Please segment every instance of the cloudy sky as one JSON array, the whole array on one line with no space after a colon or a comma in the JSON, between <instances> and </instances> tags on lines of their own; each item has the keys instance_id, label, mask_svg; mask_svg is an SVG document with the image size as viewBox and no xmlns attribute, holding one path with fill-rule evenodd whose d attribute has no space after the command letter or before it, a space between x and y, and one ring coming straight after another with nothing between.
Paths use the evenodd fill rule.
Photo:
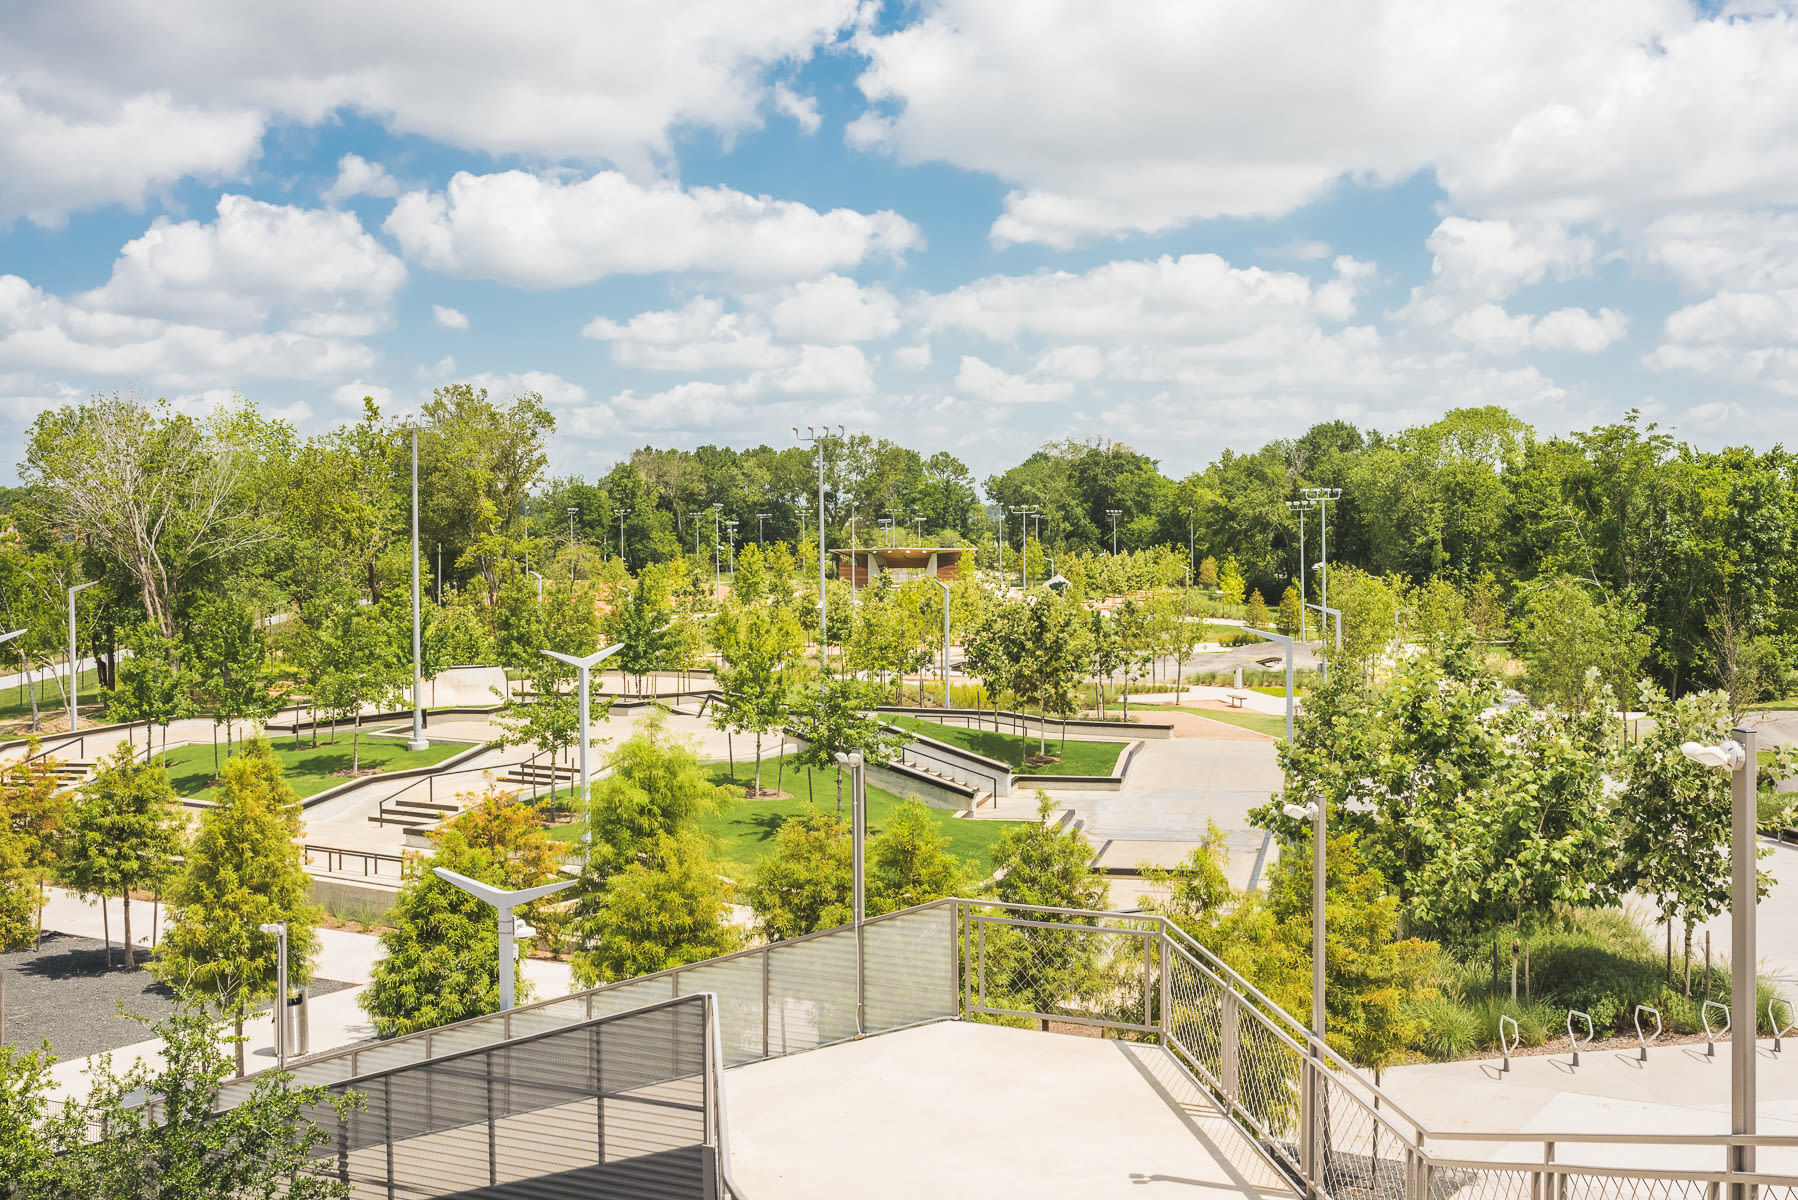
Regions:
<instances>
[{"instance_id":1,"label":"cloudy sky","mask_svg":"<svg viewBox=\"0 0 1798 1200\"><path fill-rule=\"evenodd\" d=\"M325 0L273 6L211 0L69 0L15 10L0 27L0 437L11 447L42 407L127 387L201 409L236 390L312 430L354 414L366 393L402 409L448 380L541 392L559 417L554 468L591 475L634 445L789 441L788 425L829 420L998 469L1049 437L1109 435L1145 448L1176 474L1331 416L1391 430L1455 406L1498 402L1549 431L1582 427L1638 407L1700 444L1789 441L1798 379L1798 11L1774 0L1742 7L1659 0L1450 4L1395 0L1084 0L943 0L884 5L843 0L540 0L520 7L447 0Z\"/></svg>"}]
</instances>

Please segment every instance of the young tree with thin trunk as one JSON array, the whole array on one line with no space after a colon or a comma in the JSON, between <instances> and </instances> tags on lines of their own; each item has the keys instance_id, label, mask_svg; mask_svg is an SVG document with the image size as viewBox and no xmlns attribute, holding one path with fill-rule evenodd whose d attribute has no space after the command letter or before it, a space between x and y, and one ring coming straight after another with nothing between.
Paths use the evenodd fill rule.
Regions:
<instances>
[{"instance_id":1,"label":"young tree with thin trunk","mask_svg":"<svg viewBox=\"0 0 1798 1200\"><path fill-rule=\"evenodd\" d=\"M70 815L60 871L62 879L81 896L99 896L103 907L111 896L121 897L126 970L137 965L131 931L131 891L159 888L174 875L182 847L185 825L172 804L177 799L164 767L139 762L128 742L102 763L93 781L84 787ZM106 941L107 962L111 966L110 936Z\"/></svg>"},{"instance_id":2,"label":"young tree with thin trunk","mask_svg":"<svg viewBox=\"0 0 1798 1200\"><path fill-rule=\"evenodd\" d=\"M265 739L246 740L239 755L225 765L215 807L204 812L183 869L165 895L173 918L154 971L162 981L210 996L233 1018L238 1036L251 1005L275 994L276 938L258 931L261 924L284 921L288 926L290 986L303 986L312 976L318 909L308 898L309 882L296 841L300 804ZM238 1070L243 1070L242 1042L238 1043Z\"/></svg>"}]
</instances>

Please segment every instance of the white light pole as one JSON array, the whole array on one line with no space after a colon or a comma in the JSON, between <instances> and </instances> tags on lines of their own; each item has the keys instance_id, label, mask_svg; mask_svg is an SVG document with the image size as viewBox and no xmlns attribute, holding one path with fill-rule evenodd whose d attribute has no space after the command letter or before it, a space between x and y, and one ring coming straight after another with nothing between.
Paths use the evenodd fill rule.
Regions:
<instances>
[{"instance_id":1,"label":"white light pole","mask_svg":"<svg viewBox=\"0 0 1798 1200\"><path fill-rule=\"evenodd\" d=\"M277 946L277 991L274 1004L275 1034L275 1048L279 1070L285 1070L288 1052L287 1045L287 1021L288 929L286 922L261 923L258 927L260 932L276 937Z\"/></svg>"},{"instance_id":2,"label":"white light pole","mask_svg":"<svg viewBox=\"0 0 1798 1200\"><path fill-rule=\"evenodd\" d=\"M1021 514L1021 536L1022 590L1028 592L1028 567L1027 556L1029 536L1029 521L1030 515L1038 511L1036 506L1010 506L1010 512Z\"/></svg>"},{"instance_id":3,"label":"white light pole","mask_svg":"<svg viewBox=\"0 0 1798 1200\"><path fill-rule=\"evenodd\" d=\"M625 557L625 519L633 510L621 508L614 508L614 514L619 522L620 543L619 556L621 562Z\"/></svg>"},{"instance_id":4,"label":"white light pole","mask_svg":"<svg viewBox=\"0 0 1798 1200\"><path fill-rule=\"evenodd\" d=\"M411 431L411 500L412 600L413 696L413 720L411 737L408 742L408 749L414 751L428 749L429 743L425 736L422 703L422 677L418 486L418 446L417 429L415 425Z\"/></svg>"},{"instance_id":5,"label":"white light pole","mask_svg":"<svg viewBox=\"0 0 1798 1200\"><path fill-rule=\"evenodd\" d=\"M1320 509L1320 564L1322 572L1320 582L1320 601L1326 607L1328 603L1327 507L1330 501L1339 500L1343 489L1335 488L1314 487L1303 489L1303 493L1306 498L1315 501Z\"/></svg>"},{"instance_id":6,"label":"white light pole","mask_svg":"<svg viewBox=\"0 0 1798 1200\"><path fill-rule=\"evenodd\" d=\"M826 657L824 649L827 641L826 614L825 567L826 547L824 493L824 453L825 443L832 435L827 424L820 433L812 426L807 425L807 435L800 435L797 425L791 428L797 441L813 443L817 450L818 476L819 597L818 602L820 656L822 661ZM841 440L846 436L844 428L840 423L834 436Z\"/></svg>"},{"instance_id":7,"label":"white light pole","mask_svg":"<svg viewBox=\"0 0 1798 1200\"><path fill-rule=\"evenodd\" d=\"M757 543L759 547L764 544L763 533L763 522L773 514L759 512L755 514L757 521Z\"/></svg>"},{"instance_id":8,"label":"white light pole","mask_svg":"<svg viewBox=\"0 0 1798 1200\"><path fill-rule=\"evenodd\" d=\"M695 560L701 560L700 521L704 514L703 510L696 512L692 512L688 514L695 526Z\"/></svg>"},{"instance_id":9,"label":"white light pole","mask_svg":"<svg viewBox=\"0 0 1798 1200\"><path fill-rule=\"evenodd\" d=\"M1315 505L1315 501L1305 500L1290 500L1285 502L1286 506L1296 514L1299 525L1299 559L1298 578L1301 606L1300 610L1301 626L1298 639L1305 642L1306 624L1306 556L1304 548L1305 540L1305 513Z\"/></svg>"},{"instance_id":10,"label":"white light pole","mask_svg":"<svg viewBox=\"0 0 1798 1200\"><path fill-rule=\"evenodd\" d=\"M578 880L571 879L519 890L505 891L444 868L435 866L434 872L438 877L471 895L494 906L497 914L499 1007L502 1012L513 1009L517 958L514 942L515 925L514 906L538 899L575 884Z\"/></svg>"},{"instance_id":11,"label":"white light pole","mask_svg":"<svg viewBox=\"0 0 1798 1200\"><path fill-rule=\"evenodd\" d=\"M734 594L734 551L735 531L738 526L739 522L735 520L727 520L725 524L727 533L728 563L732 576L733 596Z\"/></svg>"},{"instance_id":12,"label":"white light pole","mask_svg":"<svg viewBox=\"0 0 1798 1200\"><path fill-rule=\"evenodd\" d=\"M865 911L865 859L864 846L866 834L865 761L860 751L835 753L837 763L850 767L852 782L852 918L856 947L856 1020L858 1037L866 1034L865 1019L863 966L864 960L863 946Z\"/></svg>"},{"instance_id":13,"label":"white light pole","mask_svg":"<svg viewBox=\"0 0 1798 1200\"><path fill-rule=\"evenodd\" d=\"M1105 511L1111 520L1112 555L1115 557L1117 553L1117 521L1122 511L1111 507Z\"/></svg>"},{"instance_id":14,"label":"white light pole","mask_svg":"<svg viewBox=\"0 0 1798 1200\"><path fill-rule=\"evenodd\" d=\"M714 592L721 586L721 573L720 556L721 534L720 524L721 516L721 503L715 503L710 507L714 520L714 571L715 575Z\"/></svg>"},{"instance_id":15,"label":"white light pole","mask_svg":"<svg viewBox=\"0 0 1798 1200\"><path fill-rule=\"evenodd\" d=\"M592 666L624 649L624 643L616 643L584 658L579 658L548 650L541 651L544 655L576 668L578 673L579 771L580 790L584 815L590 800L589 739L588 734L589 721L590 673ZM590 823L582 840L591 842Z\"/></svg>"},{"instance_id":16,"label":"white light pole","mask_svg":"<svg viewBox=\"0 0 1798 1200\"><path fill-rule=\"evenodd\" d=\"M77 730L78 718L77 688L79 671L79 666L76 655L76 605L75 596L79 592L95 585L99 581L92 581L68 588L68 639L69 661L69 704L70 732Z\"/></svg>"},{"instance_id":17,"label":"white light pole","mask_svg":"<svg viewBox=\"0 0 1798 1200\"><path fill-rule=\"evenodd\" d=\"M1681 744L1682 753L1694 762L1731 772L1732 818L1731 863L1732 977L1730 1009L1732 1134L1753 1135L1756 1131L1756 982L1755 978L1757 882L1757 777L1756 732L1738 727L1731 734L1733 740L1714 745L1689 742ZM1756 1161L1754 1146L1732 1146L1728 1170L1734 1172L1753 1172ZM1731 1183L1731 1200L1745 1200L1753 1188Z\"/></svg>"},{"instance_id":18,"label":"white light pole","mask_svg":"<svg viewBox=\"0 0 1798 1200\"><path fill-rule=\"evenodd\" d=\"M537 581L537 598L541 606L544 598L544 577L536 571L527 568L527 573L534 577Z\"/></svg>"},{"instance_id":19,"label":"white light pole","mask_svg":"<svg viewBox=\"0 0 1798 1200\"><path fill-rule=\"evenodd\" d=\"M943 708L946 713L951 706L950 701L950 634L951 588L940 578L932 577L943 591L944 612L943 629Z\"/></svg>"}]
</instances>

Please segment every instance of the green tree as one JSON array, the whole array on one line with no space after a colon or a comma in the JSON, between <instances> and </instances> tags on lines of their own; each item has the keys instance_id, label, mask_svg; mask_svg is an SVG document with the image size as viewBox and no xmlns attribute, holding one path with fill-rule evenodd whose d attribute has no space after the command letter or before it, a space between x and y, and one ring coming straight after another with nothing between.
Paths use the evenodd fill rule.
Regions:
<instances>
[{"instance_id":1,"label":"green tree","mask_svg":"<svg viewBox=\"0 0 1798 1200\"><path fill-rule=\"evenodd\" d=\"M1294 638L1300 636L1302 607L1296 584L1289 584L1282 597L1278 612L1277 631Z\"/></svg>"},{"instance_id":2,"label":"green tree","mask_svg":"<svg viewBox=\"0 0 1798 1200\"><path fill-rule=\"evenodd\" d=\"M1529 593L1524 600L1516 628L1518 652L1529 668L1523 685L1533 700L1576 710L1588 708L1597 698L1597 686L1609 686L1613 695L1632 695L1651 637L1643 630L1640 608L1612 599L1593 600L1586 589L1570 577L1556 576Z\"/></svg>"},{"instance_id":3,"label":"green tree","mask_svg":"<svg viewBox=\"0 0 1798 1200\"><path fill-rule=\"evenodd\" d=\"M273 995L276 981L276 940L258 929L264 923L285 922L288 928L290 985L303 986L311 977L317 942L315 927L319 909L308 900L309 883L296 842L300 804L265 739L251 738L244 743L240 754L224 766L215 806L203 812L198 831L188 849L183 872L176 876L166 896L173 917L153 972L166 983L210 996L232 1017L239 1037L249 1005ZM242 1071L242 1043L238 1044L238 1068Z\"/></svg>"},{"instance_id":4,"label":"green tree","mask_svg":"<svg viewBox=\"0 0 1798 1200\"><path fill-rule=\"evenodd\" d=\"M1217 561L1214 557L1207 555L1201 562L1198 569L1197 582L1199 586L1210 589L1219 589L1219 567Z\"/></svg>"},{"instance_id":5,"label":"green tree","mask_svg":"<svg viewBox=\"0 0 1798 1200\"><path fill-rule=\"evenodd\" d=\"M83 1095L50 1105L49 1057L0 1046L0 1185L0 1196L25 1198L100 1197L213 1197L230 1200L278 1196L301 1200L349 1197L350 1186L336 1177L336 1157L319 1152L334 1139L318 1118L334 1126L360 1107L360 1096L330 1097L322 1086L294 1087L292 1075L271 1070L258 1075L251 1091L221 1108L221 1095L232 1066L210 1015L180 995L175 1012L152 1027L161 1052L117 1071L108 1055L88 1069Z\"/></svg>"},{"instance_id":6,"label":"green tree","mask_svg":"<svg viewBox=\"0 0 1798 1200\"><path fill-rule=\"evenodd\" d=\"M120 722L146 722L146 749L150 747L151 731L155 725L164 727L164 752L167 748L167 725L174 720L193 715L194 709L188 694L185 679L178 670L174 644L148 622L133 628L126 641L131 654L122 660L117 668L115 685L106 695L108 720Z\"/></svg>"},{"instance_id":7,"label":"green tree","mask_svg":"<svg viewBox=\"0 0 1798 1200\"><path fill-rule=\"evenodd\" d=\"M59 875L79 895L100 897L104 912L106 899L115 895L122 899L125 968L137 965L131 931L131 891L161 888L175 873L182 849L184 823L173 807L176 796L163 767L137 761L134 747L127 743L102 762L93 780L83 788L70 816ZM112 965L109 928L106 943L107 963Z\"/></svg>"},{"instance_id":8,"label":"green tree","mask_svg":"<svg viewBox=\"0 0 1798 1200\"><path fill-rule=\"evenodd\" d=\"M786 820L776 832L772 850L756 863L743 897L754 912L757 931L773 942L849 923L851 918L852 854L849 824L837 816L813 810Z\"/></svg>"},{"instance_id":9,"label":"green tree","mask_svg":"<svg viewBox=\"0 0 1798 1200\"><path fill-rule=\"evenodd\" d=\"M193 656L200 687L216 723L225 724L228 749L232 739L232 723L239 721L257 725L278 709L279 701L274 698L266 643L248 607L231 597L208 597L198 605L194 621Z\"/></svg>"},{"instance_id":10,"label":"green tree","mask_svg":"<svg viewBox=\"0 0 1798 1200\"><path fill-rule=\"evenodd\" d=\"M750 791L759 796L762 740L767 732L777 727L786 715L789 686L789 672L803 644L803 635L796 620L785 609L768 607L743 607L732 603L714 618L710 633L725 665L718 678L723 699L717 705L716 726L736 732L752 732L755 739L755 772Z\"/></svg>"},{"instance_id":11,"label":"green tree","mask_svg":"<svg viewBox=\"0 0 1798 1200\"><path fill-rule=\"evenodd\" d=\"M868 766L878 766L896 759L909 739L870 713L880 702L883 689L871 682L850 677L825 677L818 688L795 698L790 712L792 732L804 745L794 757L797 763L818 770L835 770L837 779L836 813L842 813L842 771L835 755L860 752ZM808 789L812 777L808 771Z\"/></svg>"},{"instance_id":12,"label":"green tree","mask_svg":"<svg viewBox=\"0 0 1798 1200\"><path fill-rule=\"evenodd\" d=\"M376 961L369 986L358 1000L381 1036L395 1036L499 1010L497 929L493 909L484 902L436 876L434 868L441 867L498 887L523 887L543 881L533 872L524 880L500 852L470 845L462 829L453 825L440 832L431 856L407 856L402 884L381 937L383 956ZM530 984L514 962L516 996L528 999Z\"/></svg>"},{"instance_id":13,"label":"green tree","mask_svg":"<svg viewBox=\"0 0 1798 1200\"><path fill-rule=\"evenodd\" d=\"M1239 604L1243 602L1246 585L1235 558L1225 559L1217 578L1217 584L1225 601L1232 604Z\"/></svg>"},{"instance_id":14,"label":"green tree","mask_svg":"<svg viewBox=\"0 0 1798 1200\"><path fill-rule=\"evenodd\" d=\"M897 910L956 894L965 879L963 864L946 850L949 839L923 802L911 796L887 818L885 828L867 844L867 889L870 912L878 913Z\"/></svg>"},{"instance_id":15,"label":"green tree","mask_svg":"<svg viewBox=\"0 0 1798 1200\"><path fill-rule=\"evenodd\" d=\"M989 985L1002 998L988 1003L1040 1013L1054 1013L1064 1006L1098 1002L1108 990L1102 973L1097 940L1086 934L1035 927L1007 930L1003 936L988 939ZM1090 869L1091 847L1077 830L1051 822L1054 803L1039 790L1038 820L1006 830L992 852L998 876L994 889L998 900L1008 903L1092 911L1103 910L1108 901L1108 883ZM1032 919L1053 924L1089 925L1090 918L1037 912Z\"/></svg>"},{"instance_id":16,"label":"green tree","mask_svg":"<svg viewBox=\"0 0 1798 1200\"><path fill-rule=\"evenodd\" d=\"M624 645L614 660L621 671L636 678L638 694L644 693L644 680L653 672L674 665L677 638L673 623L673 610L664 592L652 586L647 572L638 578L630 590L616 597L604 624L606 638L611 642Z\"/></svg>"},{"instance_id":17,"label":"green tree","mask_svg":"<svg viewBox=\"0 0 1798 1200\"><path fill-rule=\"evenodd\" d=\"M1092 652L1083 611L1073 602L1050 592L1030 599L992 606L971 632L966 644L970 662L992 689L996 682L1026 702L1034 703L1044 716L1070 714L1078 709L1077 685L1086 674ZM1046 755L1046 720L1039 729L1041 754Z\"/></svg>"},{"instance_id":18,"label":"green tree","mask_svg":"<svg viewBox=\"0 0 1798 1200\"><path fill-rule=\"evenodd\" d=\"M574 979L581 987L656 972L732 952L742 945L742 932L730 923L724 884L698 833L689 831L676 836L660 834L647 862L636 862L610 877L589 916L582 922L583 946L572 958Z\"/></svg>"},{"instance_id":19,"label":"green tree","mask_svg":"<svg viewBox=\"0 0 1798 1200\"><path fill-rule=\"evenodd\" d=\"M44 879L60 865L66 842L68 799L50 762L42 760L0 770L0 945L10 950L41 939ZM35 738L26 745L28 759L36 755L38 747Z\"/></svg>"},{"instance_id":20,"label":"green tree","mask_svg":"<svg viewBox=\"0 0 1798 1200\"><path fill-rule=\"evenodd\" d=\"M1259 629L1268 629L1271 616L1270 612L1258 588L1248 598L1245 613L1245 619L1248 626Z\"/></svg>"}]
</instances>

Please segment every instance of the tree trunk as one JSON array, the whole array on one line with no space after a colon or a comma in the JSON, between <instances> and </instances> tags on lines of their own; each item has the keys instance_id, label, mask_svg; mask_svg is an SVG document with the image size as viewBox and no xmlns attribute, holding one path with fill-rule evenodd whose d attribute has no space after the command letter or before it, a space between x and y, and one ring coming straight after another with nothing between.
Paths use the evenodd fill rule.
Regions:
<instances>
[{"instance_id":1,"label":"tree trunk","mask_svg":"<svg viewBox=\"0 0 1798 1200\"><path fill-rule=\"evenodd\" d=\"M125 968L128 972L135 967L135 960L131 929L129 884L121 889L122 893L122 908L123 916L122 921L125 952Z\"/></svg>"},{"instance_id":2,"label":"tree trunk","mask_svg":"<svg viewBox=\"0 0 1798 1200\"><path fill-rule=\"evenodd\" d=\"M1673 928L1670 916L1666 923L1666 977L1669 987L1673 981L1672 962Z\"/></svg>"},{"instance_id":3,"label":"tree trunk","mask_svg":"<svg viewBox=\"0 0 1798 1200\"><path fill-rule=\"evenodd\" d=\"M237 1076L241 1079L245 1074L244 1017L240 1007L234 1019L235 1045L235 1061Z\"/></svg>"},{"instance_id":4,"label":"tree trunk","mask_svg":"<svg viewBox=\"0 0 1798 1200\"><path fill-rule=\"evenodd\" d=\"M815 806L815 791L813 770L808 765L807 769L808 803Z\"/></svg>"},{"instance_id":5,"label":"tree trunk","mask_svg":"<svg viewBox=\"0 0 1798 1200\"><path fill-rule=\"evenodd\" d=\"M729 777L732 783L736 782L734 770L734 743L731 731L727 730L727 757L729 761Z\"/></svg>"},{"instance_id":6,"label":"tree trunk","mask_svg":"<svg viewBox=\"0 0 1798 1200\"><path fill-rule=\"evenodd\" d=\"M1518 996L1518 983L1520 952L1521 947L1519 939L1514 937L1512 949L1511 960L1510 996L1512 1004L1516 1003Z\"/></svg>"},{"instance_id":7,"label":"tree trunk","mask_svg":"<svg viewBox=\"0 0 1798 1200\"><path fill-rule=\"evenodd\" d=\"M1684 932L1684 996L1688 998L1691 996L1691 968L1693 937L1693 925L1689 920L1685 923Z\"/></svg>"},{"instance_id":8,"label":"tree trunk","mask_svg":"<svg viewBox=\"0 0 1798 1200\"><path fill-rule=\"evenodd\" d=\"M755 760L753 782L753 793L756 797L760 797L760 773L762 736L761 729L757 728L755 738Z\"/></svg>"},{"instance_id":9,"label":"tree trunk","mask_svg":"<svg viewBox=\"0 0 1798 1200\"><path fill-rule=\"evenodd\" d=\"M776 793L778 797L784 785L784 769L785 757L784 734L781 741L780 754L777 760L777 782Z\"/></svg>"},{"instance_id":10,"label":"tree trunk","mask_svg":"<svg viewBox=\"0 0 1798 1200\"><path fill-rule=\"evenodd\" d=\"M840 765L836 772L836 811L839 818L842 813L842 773Z\"/></svg>"},{"instance_id":11,"label":"tree trunk","mask_svg":"<svg viewBox=\"0 0 1798 1200\"><path fill-rule=\"evenodd\" d=\"M112 960L110 936L109 913L106 897L102 894L101 903L103 922L103 936L105 947L105 957L106 969L110 970L112 966Z\"/></svg>"},{"instance_id":12,"label":"tree trunk","mask_svg":"<svg viewBox=\"0 0 1798 1200\"><path fill-rule=\"evenodd\" d=\"M38 731L42 722L38 704L38 692L36 674L35 670L27 670L27 690L30 694L32 711L32 719L31 730Z\"/></svg>"},{"instance_id":13,"label":"tree trunk","mask_svg":"<svg viewBox=\"0 0 1798 1200\"><path fill-rule=\"evenodd\" d=\"M352 770L351 774L353 779L359 768L359 742L360 720L360 708L358 707L355 718L353 738L352 763Z\"/></svg>"}]
</instances>

